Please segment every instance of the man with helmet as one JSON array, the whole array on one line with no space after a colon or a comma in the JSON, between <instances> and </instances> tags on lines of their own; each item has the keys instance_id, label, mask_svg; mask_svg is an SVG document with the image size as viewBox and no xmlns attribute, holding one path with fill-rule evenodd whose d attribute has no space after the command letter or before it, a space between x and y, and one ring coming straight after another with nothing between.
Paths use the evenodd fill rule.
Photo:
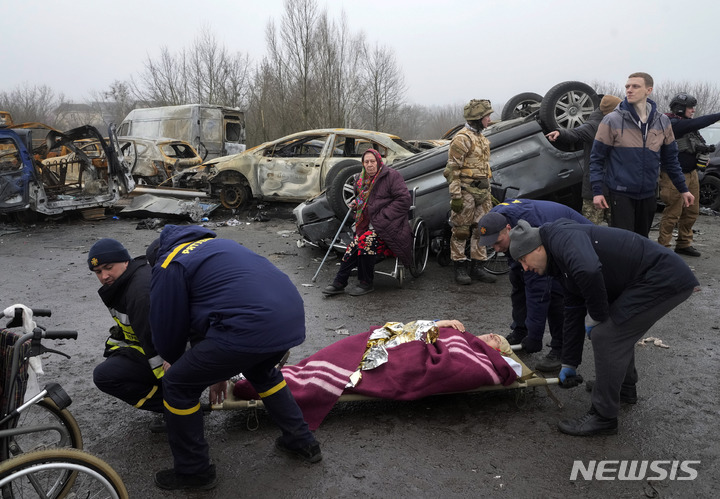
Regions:
<instances>
[{"instance_id":1,"label":"man with helmet","mask_svg":"<svg viewBox=\"0 0 720 499\"><path fill-rule=\"evenodd\" d=\"M484 99L480 100L473 99L464 108L465 127L456 134L449 147L448 161L444 171L444 176L449 184L451 212L452 234L450 241L451 255L455 271L455 279L458 284L470 284L474 279L491 284L497 280L484 270L484 263L487 259L485 247L479 245L477 231L472 231L482 216L489 212L492 206L489 181L491 174L489 162L490 154L490 143L481 132L490 124L490 115L494 112L489 100ZM465 254L466 241L471 236L471 266L468 273L468 261Z\"/></svg>"},{"instance_id":2,"label":"man with helmet","mask_svg":"<svg viewBox=\"0 0 720 499\"><path fill-rule=\"evenodd\" d=\"M671 113L665 113L670 119L678 147L678 159L688 188L695 198L694 203L687 207L683 206L683 200L665 171L661 173L659 182L661 199L665 205L660 222L658 242L665 247L670 247L673 229L677 224L678 230L674 252L684 255L698 257L702 254L693 246L693 226L699 214L699 186L698 169L704 168L710 159L708 153L714 151L714 145L708 146L698 130L720 120L720 112L693 119L698 99L686 93L678 93L670 102Z\"/></svg>"}]
</instances>

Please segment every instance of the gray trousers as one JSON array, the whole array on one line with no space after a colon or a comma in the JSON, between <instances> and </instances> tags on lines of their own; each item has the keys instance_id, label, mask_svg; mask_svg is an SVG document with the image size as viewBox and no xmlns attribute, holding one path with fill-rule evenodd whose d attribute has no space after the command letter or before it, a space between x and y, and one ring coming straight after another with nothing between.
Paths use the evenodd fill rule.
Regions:
<instances>
[{"instance_id":1,"label":"gray trousers","mask_svg":"<svg viewBox=\"0 0 720 499\"><path fill-rule=\"evenodd\" d=\"M595 409L602 417L613 418L617 417L620 401L620 391L622 387L632 388L636 384L638 377L635 368L635 345L652 326L661 318L682 302L689 298L694 290L690 289L682 292L636 315L618 326L609 319L598 325L592 330L591 337L594 355L596 377L591 399ZM623 300L621 295L618 299Z\"/></svg>"}]
</instances>

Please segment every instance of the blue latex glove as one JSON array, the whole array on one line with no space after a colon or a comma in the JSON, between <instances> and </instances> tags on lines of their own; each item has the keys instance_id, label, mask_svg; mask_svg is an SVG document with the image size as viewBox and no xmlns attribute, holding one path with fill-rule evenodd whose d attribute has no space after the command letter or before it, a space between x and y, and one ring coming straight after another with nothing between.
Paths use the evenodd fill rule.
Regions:
<instances>
[{"instance_id":1,"label":"blue latex glove","mask_svg":"<svg viewBox=\"0 0 720 499\"><path fill-rule=\"evenodd\" d=\"M559 377L561 383L565 383L568 377L573 377L577 376L577 373L575 369L571 367L563 367L560 372L558 377Z\"/></svg>"},{"instance_id":2,"label":"blue latex glove","mask_svg":"<svg viewBox=\"0 0 720 499\"><path fill-rule=\"evenodd\" d=\"M592 329L596 326L587 326L586 324L585 329L586 335L589 340L591 339L591 333Z\"/></svg>"},{"instance_id":3,"label":"blue latex glove","mask_svg":"<svg viewBox=\"0 0 720 499\"><path fill-rule=\"evenodd\" d=\"M594 320L588 313L585 318L585 329L586 335L588 339L591 339L591 332L594 327L599 324L601 322Z\"/></svg>"}]
</instances>

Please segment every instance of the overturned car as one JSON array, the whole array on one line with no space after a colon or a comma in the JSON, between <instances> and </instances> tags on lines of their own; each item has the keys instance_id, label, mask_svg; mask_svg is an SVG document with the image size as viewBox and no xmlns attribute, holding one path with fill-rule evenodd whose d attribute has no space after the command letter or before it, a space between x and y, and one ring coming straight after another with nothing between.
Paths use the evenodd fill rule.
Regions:
<instances>
[{"instance_id":1,"label":"overturned car","mask_svg":"<svg viewBox=\"0 0 720 499\"><path fill-rule=\"evenodd\" d=\"M20 124L9 128L0 128L0 214L9 214L21 222L38 214L57 215L72 211L112 206L122 195L133 190L135 185L128 166L119 159L117 138L113 126L109 128L109 139L105 139L97 129L91 126L83 126L64 132L39 124Z\"/></svg>"},{"instance_id":2,"label":"overturned car","mask_svg":"<svg viewBox=\"0 0 720 499\"><path fill-rule=\"evenodd\" d=\"M545 134L562 126L577 127L599 105L599 97L592 88L582 82L565 82L554 87L543 99L539 109L525 116L494 123L483 132L489 140L491 148L490 165L492 171L491 186L494 197L500 201L506 198L527 198L552 200L579 209L582 203L581 193L583 152L567 146L557 146L546 138ZM443 145L397 162L391 166L402 174L408 187L415 195L414 217L422 218L433 242L432 247L437 250L442 239L447 237L449 212L449 190L443 171L447 162L449 145ZM297 227L304 242L314 246L327 247L339 229L353 195L351 180L339 190L331 188L316 197L297 206L294 210ZM339 231L338 248L343 246L351 239L351 231L348 225Z\"/></svg>"}]
</instances>

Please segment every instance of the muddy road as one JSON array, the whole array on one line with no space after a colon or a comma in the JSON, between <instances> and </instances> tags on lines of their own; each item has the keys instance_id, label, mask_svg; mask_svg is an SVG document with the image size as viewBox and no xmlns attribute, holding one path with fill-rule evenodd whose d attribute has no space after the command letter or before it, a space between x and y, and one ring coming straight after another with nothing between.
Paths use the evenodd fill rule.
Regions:
<instances>
[{"instance_id":1,"label":"muddy road","mask_svg":"<svg viewBox=\"0 0 720 499\"><path fill-rule=\"evenodd\" d=\"M55 345L73 358L45 357L42 382L59 381L74 400L70 409L81 426L86 450L109 462L123 477L132 498L167 497L571 497L715 497L720 480L718 427L720 406L718 337L720 285L720 218L702 215L697 222L696 246L702 253L701 258L686 258L701 282L701 289L649 331L670 347L637 346L636 361L640 376L638 404L621 407L618 436L587 438L565 436L556 430L557 421L587 412L590 397L583 386L569 390L551 388L561 407L542 388L525 392L440 396L413 402L359 402L338 404L316 432L325 456L320 464L307 465L277 454L272 446L278 431L263 411L215 411L206 416L206 433L219 474L218 488L206 494L164 492L153 486L153 473L173 464L165 436L148 432L153 415L132 408L99 392L92 383L92 369L100 360L111 319L97 295L98 281L86 266L87 251L98 238L111 237L122 241L133 256L143 253L158 232L136 229L138 219L70 220L23 226L0 222L1 306L19 303L53 309L53 317L38 322L50 328L79 330L79 340ZM454 285L451 268L438 266L432 259L422 277L408 280L402 290L392 278L378 276L374 293L361 297L323 297L319 290L331 280L337 268L331 257L314 284L311 280L325 252L307 247L299 248L290 205L267 206L267 222L253 221L251 213L216 213L208 225L222 237L233 239L265 256L290 276L306 301L307 342L292 351L290 362L296 361L341 338L389 321L460 318L473 333L508 333L510 318L509 281L502 275L497 284ZM617 480L620 461L663 461L635 480ZM593 461L604 461L604 470L587 480L581 474L571 481L573 462L580 461L586 470ZM580 374L593 379L592 352L588 341ZM531 368L544 353L521 356ZM234 217L238 224L212 227Z\"/></svg>"}]
</instances>

